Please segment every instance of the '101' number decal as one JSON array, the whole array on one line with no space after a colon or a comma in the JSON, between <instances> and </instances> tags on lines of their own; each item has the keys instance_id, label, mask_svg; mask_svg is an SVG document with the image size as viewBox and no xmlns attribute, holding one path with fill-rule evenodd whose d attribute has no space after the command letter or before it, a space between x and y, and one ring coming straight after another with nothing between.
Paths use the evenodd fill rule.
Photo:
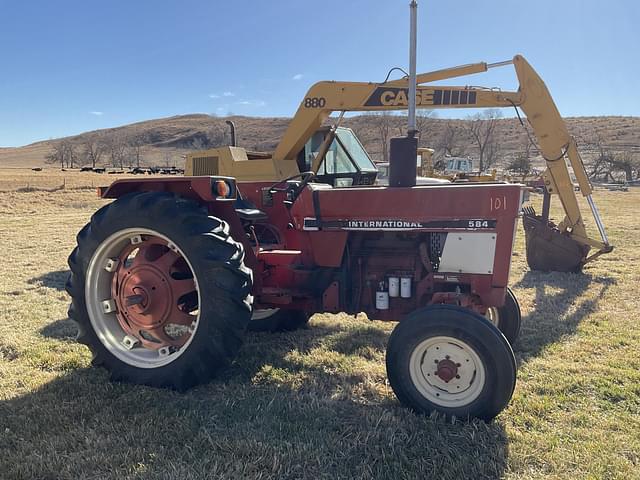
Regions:
<instances>
[{"instance_id":1,"label":"'101' number decal","mask_svg":"<svg viewBox=\"0 0 640 480\"><path fill-rule=\"evenodd\" d=\"M490 207L491 211L502 210L506 210L507 208L507 200L506 196L501 196L503 197L491 197L490 200Z\"/></svg>"}]
</instances>

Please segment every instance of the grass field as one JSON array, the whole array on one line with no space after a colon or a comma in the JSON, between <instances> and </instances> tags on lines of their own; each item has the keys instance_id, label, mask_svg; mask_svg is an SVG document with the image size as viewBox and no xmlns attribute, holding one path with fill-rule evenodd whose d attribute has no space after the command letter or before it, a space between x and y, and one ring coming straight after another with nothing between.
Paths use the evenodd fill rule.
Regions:
<instances>
[{"instance_id":1,"label":"grass field","mask_svg":"<svg viewBox=\"0 0 640 480\"><path fill-rule=\"evenodd\" d=\"M308 330L287 334L250 334L236 363L217 380L183 394L109 382L104 370L91 368L89 350L74 342L75 328L66 315L68 299L63 287L67 274L66 257L75 244L75 234L102 203L91 189L64 189L53 191L0 192L0 245L4 253L0 281L0 479L65 479L326 478L447 478L567 478L640 478L640 329L638 322L640 227L636 219L640 208L640 191L596 193L615 251L589 266L582 275L528 273L523 253L524 237L520 230L513 259L511 283L523 309L523 329L515 348L519 364L518 383L511 405L493 422L446 422L441 418L416 416L400 406L385 380L384 355L386 340L394 325L341 315L315 315ZM0 182L11 184L10 174L0 176Z\"/></svg>"},{"instance_id":2,"label":"grass field","mask_svg":"<svg viewBox=\"0 0 640 480\"><path fill-rule=\"evenodd\" d=\"M125 174L98 174L91 172L79 172L78 170L68 171L62 171L58 168L52 167L45 167L41 172L35 172L30 169L21 168L5 169L0 169L0 192L25 192L41 190L57 190L66 189L89 188L93 189L98 186L107 185L111 182L119 178L123 178L133 176Z\"/></svg>"}]
</instances>

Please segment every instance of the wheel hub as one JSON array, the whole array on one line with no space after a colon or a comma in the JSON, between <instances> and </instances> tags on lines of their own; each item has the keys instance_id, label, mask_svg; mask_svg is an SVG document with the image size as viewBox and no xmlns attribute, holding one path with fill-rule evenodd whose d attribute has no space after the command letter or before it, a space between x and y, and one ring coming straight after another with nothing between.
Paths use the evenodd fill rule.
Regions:
<instances>
[{"instance_id":1,"label":"wheel hub","mask_svg":"<svg viewBox=\"0 0 640 480\"><path fill-rule=\"evenodd\" d=\"M120 279L120 286L116 302L118 306L118 310L131 322L143 328L163 325L169 319L173 302L173 297L167 275L152 265L140 265L122 273Z\"/></svg>"},{"instance_id":2,"label":"wheel hub","mask_svg":"<svg viewBox=\"0 0 640 480\"><path fill-rule=\"evenodd\" d=\"M442 360L438 362L437 366L436 375L445 382L447 383L458 375L458 367L456 363L447 358Z\"/></svg>"},{"instance_id":3,"label":"wheel hub","mask_svg":"<svg viewBox=\"0 0 640 480\"><path fill-rule=\"evenodd\" d=\"M175 247L163 239L149 235L135 237L120 253L117 259L117 265L111 281L111 293L116 305L116 314L119 324L126 333L139 341L144 347L165 352L166 347L179 348L187 341L191 334L188 330L196 318L189 314L190 306L187 295L197 290L192 273ZM171 328L172 334L167 333Z\"/></svg>"},{"instance_id":4,"label":"wheel hub","mask_svg":"<svg viewBox=\"0 0 640 480\"><path fill-rule=\"evenodd\" d=\"M471 402L479 395L485 380L485 372L484 367L478 355L470 345L455 337L437 336L426 339L416 346L410 358L410 374L416 388L430 401L438 405L449 407L463 405Z\"/></svg>"}]
</instances>

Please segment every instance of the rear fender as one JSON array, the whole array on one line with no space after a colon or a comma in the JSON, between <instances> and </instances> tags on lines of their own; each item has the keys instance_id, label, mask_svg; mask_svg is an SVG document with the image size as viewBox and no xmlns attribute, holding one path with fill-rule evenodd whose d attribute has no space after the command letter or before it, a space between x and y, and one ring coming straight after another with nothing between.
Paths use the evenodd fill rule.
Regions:
<instances>
[{"instance_id":1,"label":"rear fender","mask_svg":"<svg viewBox=\"0 0 640 480\"><path fill-rule=\"evenodd\" d=\"M142 179L136 178L117 180L107 187L102 187L97 191L101 197L107 199L116 199L128 194L136 192L148 192L152 191L173 193L182 197L191 199L206 207L209 214L226 221L229 225L232 236L235 240L243 244L245 252L245 264L255 272L258 267L258 263L242 224L235 210L234 203L237 196L237 189L235 179L231 177L213 176L185 176L173 178L159 178L155 177ZM217 194L216 185L222 179L230 188L229 194L224 197ZM259 280L254 282L254 292L260 283L258 275L253 275Z\"/></svg>"},{"instance_id":2,"label":"rear fender","mask_svg":"<svg viewBox=\"0 0 640 480\"><path fill-rule=\"evenodd\" d=\"M115 199L130 193L147 191L171 192L186 198L194 199L200 203L209 202L224 202L235 201L237 193L235 179L231 177L213 176L186 176L173 178L160 178L154 177L141 179L135 178L117 180L107 187L100 187L98 193L103 198L111 198ZM223 197L217 195L215 187L220 180L226 182L230 188L229 196Z\"/></svg>"}]
</instances>

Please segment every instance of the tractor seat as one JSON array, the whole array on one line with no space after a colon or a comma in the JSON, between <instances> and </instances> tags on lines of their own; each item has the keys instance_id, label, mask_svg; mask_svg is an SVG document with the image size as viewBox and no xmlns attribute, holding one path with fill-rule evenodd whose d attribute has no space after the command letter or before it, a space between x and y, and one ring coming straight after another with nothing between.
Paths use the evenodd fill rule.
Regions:
<instances>
[{"instance_id":1,"label":"tractor seat","mask_svg":"<svg viewBox=\"0 0 640 480\"><path fill-rule=\"evenodd\" d=\"M259 209L251 202L239 196L234 203L234 207L241 221L248 223L262 223L268 221L268 215L263 211Z\"/></svg>"}]
</instances>

